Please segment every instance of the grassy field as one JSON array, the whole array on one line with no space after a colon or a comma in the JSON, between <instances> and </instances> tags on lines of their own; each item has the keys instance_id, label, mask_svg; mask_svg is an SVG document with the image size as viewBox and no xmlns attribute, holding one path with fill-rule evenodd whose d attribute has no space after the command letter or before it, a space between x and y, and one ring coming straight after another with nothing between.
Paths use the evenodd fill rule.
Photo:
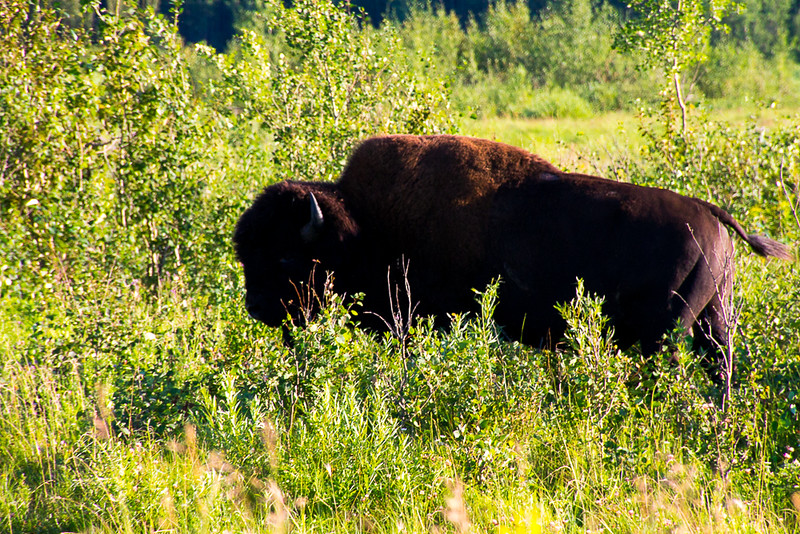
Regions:
<instances>
[{"instance_id":1,"label":"grassy field","mask_svg":"<svg viewBox=\"0 0 800 534\"><path fill-rule=\"evenodd\" d=\"M460 126L462 134L496 140L525 148L567 168L582 172L596 172L603 169L610 159L637 155L646 141L641 133L643 118L635 112L608 112L588 118L557 118L531 119L500 117L483 117L463 120ZM795 107L783 108L779 106L757 106L752 103L741 107L703 110L699 111L715 121L737 127L753 124L765 128L773 128L797 123L800 110Z\"/></svg>"},{"instance_id":2,"label":"grassy field","mask_svg":"<svg viewBox=\"0 0 800 534\"><path fill-rule=\"evenodd\" d=\"M452 317L447 330L416 316L406 337L359 329L352 299L323 294L324 307L304 328L289 326L294 343L287 347L280 332L250 319L243 308L243 276L230 242L234 224L260 188L286 178L328 180L338 175L355 141L377 132L431 133L456 131L501 140L539 152L559 165L698 196L726 207L749 231L768 235L796 247L800 240L800 122L792 112L748 109L704 117L694 113L684 132L659 114L642 129L632 115L616 113L578 120L481 119L457 124L443 81L416 75L394 34L360 30L347 11L325 0L308 1L301 10L270 1L269 33L244 33L235 52L220 55L206 47L185 48L169 22L148 12L122 17L97 10L91 35L64 28L55 13L25 0L7 0L0 12L0 364L0 533L160 533L363 532L367 533L800 532L800 270L797 262L765 261L737 247L734 352L739 379L729 398L708 378L680 332L669 333L661 353L645 358L637 347L621 352L604 326L602 298L579 291L561 310L570 327L557 350L540 350L508 341L492 319L497 287L475 288L481 313Z\"/></svg>"},{"instance_id":3,"label":"grassy field","mask_svg":"<svg viewBox=\"0 0 800 534\"><path fill-rule=\"evenodd\" d=\"M735 354L741 359L742 383L723 411L718 393L680 342L675 346L683 365L677 369L655 359L658 387L627 388L627 376L644 363L636 352L620 353L596 329L599 303L584 295L575 300L578 322L562 352L548 353L501 341L491 321L465 321L448 333L419 324L407 344L352 329L347 305L335 300L311 328L297 332L299 343L291 350L281 345L278 333L252 322L242 309L238 278L228 299L209 306L209 296L175 283L152 300L125 293L81 297L62 293L62 310L51 310L38 326L19 315L20 304L6 298L2 310L2 383L0 521L7 532L451 532L797 532L800 512L797 397L800 373L797 266L767 263L746 255L739 256L736 305L740 318ZM610 159L620 157L614 146L623 146L628 159L644 145L632 116L616 114L579 121L517 121L499 118L469 123L463 131L533 148L559 162L579 162L604 146ZM762 223L775 222L775 212L759 206ZM74 317L71 334L58 330L66 317ZM782 230L797 237L800 225Z\"/></svg>"}]
</instances>

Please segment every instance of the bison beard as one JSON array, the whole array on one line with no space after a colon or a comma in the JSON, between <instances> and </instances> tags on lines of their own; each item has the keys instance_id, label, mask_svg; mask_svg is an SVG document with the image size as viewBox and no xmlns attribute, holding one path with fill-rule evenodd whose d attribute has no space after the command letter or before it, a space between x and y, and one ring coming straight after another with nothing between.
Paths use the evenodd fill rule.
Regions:
<instances>
[{"instance_id":1,"label":"bison beard","mask_svg":"<svg viewBox=\"0 0 800 534\"><path fill-rule=\"evenodd\" d=\"M733 244L725 227L732 229L759 255L791 260L790 248L766 237L748 235L727 212L709 203L668 191L564 172L531 153L508 145L469 137L397 135L367 139L355 150L337 183L283 182L267 187L238 221L233 241L245 275L247 309L254 318L276 327L314 312L314 296L321 294L326 273L333 273L333 289L340 293L364 293L365 325L385 330L385 322L370 317L392 317L386 285L387 270L405 258L410 265L408 278L420 315L438 315L475 310L473 288L482 288L496 278L502 279L495 318L509 336L533 345L560 338L566 326L553 306L573 297L576 278L583 278L587 290L605 296L604 309L623 348L639 341L645 354L656 351L663 336L679 322L693 334L695 348L702 351L710 376L717 382L724 378L723 354L728 339L726 321L733 278Z\"/></svg>"}]
</instances>

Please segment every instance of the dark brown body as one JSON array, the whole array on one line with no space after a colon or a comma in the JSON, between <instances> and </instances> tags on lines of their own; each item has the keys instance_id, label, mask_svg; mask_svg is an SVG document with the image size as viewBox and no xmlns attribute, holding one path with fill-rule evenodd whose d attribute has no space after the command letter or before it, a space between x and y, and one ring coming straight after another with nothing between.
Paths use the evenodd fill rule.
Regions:
<instances>
[{"instance_id":1,"label":"dark brown body","mask_svg":"<svg viewBox=\"0 0 800 534\"><path fill-rule=\"evenodd\" d=\"M407 260L412 297L423 316L474 310L474 288L483 289L494 277L502 280L495 318L510 336L532 345L557 340L565 328L553 305L573 298L576 278L583 278L588 290L607 297L605 307L622 346L640 341L645 352L655 351L662 336L679 322L694 331L697 346L706 350L712 375L718 375L720 350L726 344L725 319L733 272L733 245L725 227L732 229L760 255L790 259L789 248L770 239L747 235L725 211L706 202L667 191L564 172L525 150L491 141L453 136L388 136L366 140L354 152L338 183L283 182L267 188L240 220L233 240L245 271L248 310L254 317L277 327L290 315L298 316L304 283L320 292L325 271L333 272L335 290L346 293L365 292L364 308L386 318L390 317L386 270ZM309 232L312 193L322 217Z\"/></svg>"}]
</instances>

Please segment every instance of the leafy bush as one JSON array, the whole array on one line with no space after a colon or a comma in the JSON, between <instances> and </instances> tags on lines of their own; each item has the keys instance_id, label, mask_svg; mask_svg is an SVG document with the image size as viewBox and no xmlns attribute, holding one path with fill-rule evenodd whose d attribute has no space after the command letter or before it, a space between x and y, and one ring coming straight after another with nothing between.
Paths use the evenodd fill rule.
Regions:
<instances>
[{"instance_id":1,"label":"leafy bush","mask_svg":"<svg viewBox=\"0 0 800 534\"><path fill-rule=\"evenodd\" d=\"M442 77L451 82L458 76L469 76L465 63L468 45L467 37L457 16L452 11L448 11L440 4L418 2L410 5L407 13L400 19L396 16L384 23L384 27L390 26L396 28L397 35L406 52L406 57L410 60L409 67L423 77L431 77L431 70L435 77Z\"/></svg>"},{"instance_id":2,"label":"leafy bush","mask_svg":"<svg viewBox=\"0 0 800 534\"><path fill-rule=\"evenodd\" d=\"M797 66L784 54L778 54L771 57L764 57L752 43L737 43L724 39L709 50L707 60L699 66L696 85L697 91L705 98L723 102L727 101L738 104L744 99L759 101L769 105L775 101L787 106L796 106L796 90ZM737 76L729 76L734 71Z\"/></svg>"},{"instance_id":3,"label":"leafy bush","mask_svg":"<svg viewBox=\"0 0 800 534\"><path fill-rule=\"evenodd\" d=\"M123 275L154 288L179 272L199 275L197 244L215 231L206 202L207 175L197 168L210 154L209 117L199 110L176 35L166 22L157 17L117 19L101 12L98 16L98 47L91 45L89 35L65 29L50 12L18 0L4 14L9 31L3 33L3 128L7 132L2 149L4 168L0 197L5 216L2 231L6 249L13 241L25 245L6 260L7 274L21 279L36 275L34 286L80 287L82 272L96 274L119 268ZM37 264L19 271L20 263L35 259ZM32 51L24 60L18 56L27 49ZM216 243L222 241L217 228Z\"/></svg>"},{"instance_id":4,"label":"leafy bush","mask_svg":"<svg viewBox=\"0 0 800 534\"><path fill-rule=\"evenodd\" d=\"M645 147L647 164L630 168L630 179L635 182L657 185L693 196L699 196L726 208L752 229L775 236L783 235L796 242L798 228L796 175L800 162L800 129L795 125L784 126L771 131L752 123L745 128L735 128L727 124L710 121L701 116L691 121L685 134L677 132L677 118L667 105L656 117L643 115L642 132L648 142Z\"/></svg>"},{"instance_id":5,"label":"leafy bush","mask_svg":"<svg viewBox=\"0 0 800 534\"><path fill-rule=\"evenodd\" d=\"M649 74L634 73L635 61L612 50L612 37L619 16L607 6L595 9L585 0L578 0L554 7L549 7L534 16L525 2L495 2L479 19L471 19L463 31L457 26L453 17L431 8L415 8L400 26L400 34L409 49L425 52L436 66L436 73L448 73L453 83L454 98L461 106L476 108L486 115L538 116L586 116L592 110L625 108L636 98L645 98L654 86Z\"/></svg>"},{"instance_id":6,"label":"leafy bush","mask_svg":"<svg viewBox=\"0 0 800 534\"><path fill-rule=\"evenodd\" d=\"M384 131L436 132L453 129L446 84L429 76L457 57L464 88L496 93L492 106L523 115L541 99L558 112L597 104L585 87L535 87L532 68L513 64L526 53L507 44L510 73L476 65L466 33L442 12L409 28L373 30L326 1L267 5L264 34L246 33L228 55L181 47L172 25L149 12L110 14L94 6L97 23L89 34L63 26L55 12L25 0L7 0L0 12L0 317L0 521L9 532L117 531L435 530L472 524L476 531L518 528L568 530L712 529L797 530L790 499L797 491L800 282L795 264L777 265L739 255L736 299L740 385L723 404L681 336L668 339L662 354L644 362L636 349L620 353L612 344L599 299L581 293L560 308L571 329L558 350L546 351L507 342L491 319L497 288L479 294L480 315L452 317L447 331L425 318L407 318L385 337L360 330L352 300L324 294L322 311L302 328L288 324L295 345L284 345L281 332L246 318L239 299L241 276L228 240L236 218L259 187L283 177L333 178L357 137ZM704 120L679 133L671 106L643 127L648 144L640 160L616 166L627 180L670 187L724 204L749 228L792 242L800 239L797 127L738 129ZM551 20L553 35L590 18L585 4L532 21L520 7L503 9L534 43L547 37L529 30ZM413 55L427 33L453 37L420 62ZM586 54L582 72L591 72L597 56ZM511 37L497 24L492 34L500 42ZM574 35L576 50L595 38ZM415 46L403 48L397 37L408 34ZM555 67L547 76L571 76Z\"/></svg>"},{"instance_id":7,"label":"leafy bush","mask_svg":"<svg viewBox=\"0 0 800 534\"><path fill-rule=\"evenodd\" d=\"M267 2L266 32L271 38L249 31L243 32L235 55L216 55L208 48L202 49L216 63L221 79L220 85L213 90L220 110L237 110L229 118L235 125L253 123L265 131L276 173L295 179L332 179L336 177L355 141L379 133L428 133L451 130L454 126L448 114L447 89L433 80L419 79L403 68L404 61L395 60L402 52L399 41L390 28L375 32L361 31L346 5L338 6L329 1L304 0L287 9L282 2Z\"/></svg>"},{"instance_id":8,"label":"leafy bush","mask_svg":"<svg viewBox=\"0 0 800 534\"><path fill-rule=\"evenodd\" d=\"M613 343L613 329L608 328L608 318L602 314L602 298L586 294L582 280L578 280L575 299L571 302L557 305L557 309L567 324L566 340L570 350L561 361L556 375L563 377L558 384L560 394L568 407L567 415L576 417L601 432L609 427L607 419L617 421L627 411L628 399L626 384L633 371L629 358L618 350Z\"/></svg>"}]
</instances>

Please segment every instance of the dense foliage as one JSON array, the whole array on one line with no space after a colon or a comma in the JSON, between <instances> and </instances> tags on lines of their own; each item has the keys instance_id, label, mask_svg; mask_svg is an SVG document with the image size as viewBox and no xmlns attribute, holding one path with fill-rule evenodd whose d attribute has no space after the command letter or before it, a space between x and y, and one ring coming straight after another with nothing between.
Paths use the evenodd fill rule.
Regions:
<instances>
[{"instance_id":1,"label":"dense foliage","mask_svg":"<svg viewBox=\"0 0 800 534\"><path fill-rule=\"evenodd\" d=\"M790 0L751 0L746 3L747 9L731 13L724 21L733 28L732 36L737 46L751 45L767 56L790 53L800 60L800 3ZM222 51L235 34L235 30L249 26L262 4L257 0L185 0L179 3L171 0L147 0L146 5L150 5L166 14L174 5L181 5L183 10L179 26L182 35L191 42L206 41ZM491 0L429 0L422 2L418 0L356 0L351 3L363 9L375 26L388 19L402 21L421 6L429 6L452 13L461 23L468 24L471 19L479 20L499 3ZM567 2L549 0L525 0L521 5L536 17L547 17L549 11L562 9ZM619 13L629 15L632 2L609 1L592 3L601 10L613 9ZM64 3L73 14L78 12L78 1L68 0ZM146 3L139 0L138 6Z\"/></svg>"},{"instance_id":2,"label":"dense foliage","mask_svg":"<svg viewBox=\"0 0 800 534\"><path fill-rule=\"evenodd\" d=\"M716 12L701 3L677 2L678 11L673 3L635 2L636 13L649 13L655 5L669 6L653 19L627 18L611 7L586 0L566 0L534 13L525 2L494 2L483 15L463 25L454 14L439 7L411 7L401 23L386 21L383 26L396 25L405 46L421 58L429 58L424 67L451 80L456 108L470 108L484 116L501 115L523 117L585 117L602 110L635 109L641 102L653 104L666 84L678 87L687 107L711 97L718 104L736 104L746 99L796 103L798 67L785 50L764 54L752 42L736 40L734 30L717 19L725 3L731 13L733 4L720 2ZM670 25L684 30L678 33L669 30ZM677 85L673 80L676 71L681 74Z\"/></svg>"},{"instance_id":3,"label":"dense foliage","mask_svg":"<svg viewBox=\"0 0 800 534\"><path fill-rule=\"evenodd\" d=\"M743 98L796 103L800 85L800 25L799 3L780 0L739 3L717 0L710 2L597 2L590 0L538 1L504 0L481 5L413 2L392 2L379 24L372 11L374 27L386 31L395 31L408 52L409 66L424 76L446 79L451 85L455 106L489 116L496 114L527 117L586 117L597 111L635 109L638 101L653 103L663 85L662 77L672 80L679 73L678 93L689 106L707 98L737 106ZM232 37L250 29L263 34L265 19L270 19L274 3L270 0L203 0L169 3L150 0L149 4L177 20L183 36L190 42L206 42L218 51L239 47L240 40ZM96 27L98 17L80 13L77 1L61 3L71 26ZM357 1L341 5L367 34L373 27ZM126 4L121 0L112 6L124 14ZM647 64L666 67L661 70L639 68ZM623 26L630 30L619 40ZM637 39L646 35L649 43Z\"/></svg>"},{"instance_id":4,"label":"dense foliage","mask_svg":"<svg viewBox=\"0 0 800 534\"><path fill-rule=\"evenodd\" d=\"M800 511L800 273L796 264L766 263L745 253L737 258L735 355L740 365L738 385L727 398L710 383L678 334L655 359L617 350L607 329L600 297L587 294L576 281L576 299L559 307L570 328L560 351L543 351L507 342L491 318L497 287L479 288L480 316L455 316L445 332L425 318L405 317L392 336L359 330L351 301L330 293L319 316L284 346L280 333L249 320L241 305L242 278L229 242L236 219L260 187L284 178L334 179L357 139L378 132L455 132L465 94L503 111L536 104L590 109L610 92L639 62L634 55L601 56L613 37L593 26L612 12L595 13L579 0L537 19L522 4L493 6L482 29L463 26L444 10L410 10L404 26L364 27L346 7L324 0L272 1L224 55L206 46L184 47L173 23L146 10L124 13L87 5L85 30L32 0L0 0L0 529L10 532L437 531L519 532L564 531L797 531ZM797 119L775 127L729 126L693 113L683 129L671 99L657 93L648 99L663 106L641 116L646 148L635 158L612 154L607 166L615 178L667 187L716 202L734 213L750 229L793 243L800 243L800 129ZM607 83L589 82L601 60L607 61ZM443 81L454 64L462 66L463 79ZM571 69L553 59L569 53ZM541 35L561 35L557 48Z\"/></svg>"}]
</instances>

